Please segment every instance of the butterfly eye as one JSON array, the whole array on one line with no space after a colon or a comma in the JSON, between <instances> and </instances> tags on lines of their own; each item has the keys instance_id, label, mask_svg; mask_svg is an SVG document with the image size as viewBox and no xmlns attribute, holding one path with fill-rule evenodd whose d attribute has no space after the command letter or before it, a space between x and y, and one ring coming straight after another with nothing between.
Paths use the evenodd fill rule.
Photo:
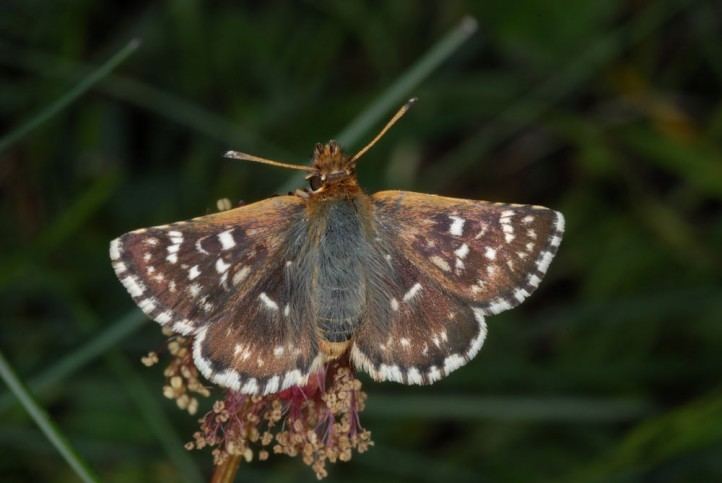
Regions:
<instances>
[{"instance_id":1,"label":"butterfly eye","mask_svg":"<svg viewBox=\"0 0 722 483\"><path fill-rule=\"evenodd\" d=\"M314 175L309 178L309 184L312 191L317 191L322 186L323 182L322 177L319 175Z\"/></svg>"}]
</instances>

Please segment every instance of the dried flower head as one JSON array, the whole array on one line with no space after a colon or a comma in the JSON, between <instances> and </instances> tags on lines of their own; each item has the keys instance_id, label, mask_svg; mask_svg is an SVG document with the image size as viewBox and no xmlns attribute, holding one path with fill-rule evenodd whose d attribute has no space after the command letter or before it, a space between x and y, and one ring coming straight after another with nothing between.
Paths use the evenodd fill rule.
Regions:
<instances>
[{"instance_id":1,"label":"dried flower head","mask_svg":"<svg viewBox=\"0 0 722 483\"><path fill-rule=\"evenodd\" d=\"M211 409L200 420L200 429L185 446L188 450L211 447L214 463L221 466L233 458L250 462L255 458L264 461L273 453L299 457L312 468L319 480L327 476L326 462L350 461L354 450L363 454L372 444L369 431L361 426L359 416L365 405L366 397L360 381L356 378L347 357L331 362L310 378L304 387L295 386L274 394L252 396L226 390L224 398L214 402ZM171 334L167 344L168 351L172 357L164 372L166 380L163 390L165 396L176 401L179 408L193 415L198 407L198 402L193 393L208 397L211 392L202 384L190 354L191 339ZM158 354L150 353L142 359L144 364L151 365L157 362Z\"/></svg>"},{"instance_id":2,"label":"dried flower head","mask_svg":"<svg viewBox=\"0 0 722 483\"><path fill-rule=\"evenodd\" d=\"M166 383L163 387L163 395L169 399L174 399L178 407L192 415L196 414L199 402L195 395L206 397L210 396L210 391L203 383L193 362L190 347L190 342L188 338L172 334L164 329L164 334L169 336L167 343L167 350L171 357L170 362L163 371ZM157 352L150 352L140 360L146 366L155 365L159 360Z\"/></svg>"}]
</instances>

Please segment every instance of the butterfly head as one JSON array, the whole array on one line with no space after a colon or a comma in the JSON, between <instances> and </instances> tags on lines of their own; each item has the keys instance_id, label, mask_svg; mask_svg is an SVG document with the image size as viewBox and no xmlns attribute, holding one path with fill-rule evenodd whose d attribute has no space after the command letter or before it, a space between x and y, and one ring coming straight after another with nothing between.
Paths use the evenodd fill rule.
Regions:
<instances>
[{"instance_id":1,"label":"butterfly head","mask_svg":"<svg viewBox=\"0 0 722 483\"><path fill-rule=\"evenodd\" d=\"M357 161L374 145L378 142L393 124L405 114L416 101L416 98L412 98L398 110L376 136L365 146L352 156L346 155L336 141L332 140L325 144L317 143L314 149L311 166L292 164L276 161L236 151L228 151L224 157L261 163L289 169L299 170L309 172L306 177L310 185L310 193L329 197L344 196L350 192L359 190L355 172Z\"/></svg>"},{"instance_id":2,"label":"butterfly head","mask_svg":"<svg viewBox=\"0 0 722 483\"><path fill-rule=\"evenodd\" d=\"M345 154L341 148L334 139L325 144L317 143L314 148L312 160L312 165L313 171L305 177L309 181L311 192L316 193L326 192L335 187L339 187L349 185L356 185L355 166L355 162L351 163L351 157Z\"/></svg>"}]
</instances>

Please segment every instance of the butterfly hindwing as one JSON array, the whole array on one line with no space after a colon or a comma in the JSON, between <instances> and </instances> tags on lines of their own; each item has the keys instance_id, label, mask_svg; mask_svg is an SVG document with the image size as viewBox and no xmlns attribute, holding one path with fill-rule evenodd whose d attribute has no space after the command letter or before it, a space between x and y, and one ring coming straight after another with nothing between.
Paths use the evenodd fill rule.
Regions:
<instances>
[{"instance_id":1,"label":"butterfly hindwing","mask_svg":"<svg viewBox=\"0 0 722 483\"><path fill-rule=\"evenodd\" d=\"M486 325L482 311L445 290L406 257L402 250L392 244L386 244L383 256L387 265L386 270L382 269L383 289L372 293L373 303L369 304L366 317L354 338L351 350L351 358L355 366L366 371L376 380L382 381L386 380L410 384L428 384L442 378L474 357L482 346L486 333Z\"/></svg>"},{"instance_id":2,"label":"butterfly hindwing","mask_svg":"<svg viewBox=\"0 0 722 483\"><path fill-rule=\"evenodd\" d=\"M303 223L304 203L296 197L280 196L239 208L182 222L139 230L125 234L112 242L110 252L116 274L141 309L151 318L178 333L194 336L194 362L206 378L221 385L247 393L273 392L305 380L315 360L317 349L314 333L292 314L287 303L289 288L285 261L289 234L295 232L292 227Z\"/></svg>"},{"instance_id":3,"label":"butterfly hindwing","mask_svg":"<svg viewBox=\"0 0 722 483\"><path fill-rule=\"evenodd\" d=\"M399 191L387 191L372 196L374 222L379 242L384 245L390 269L385 279L392 278L387 301L394 309L386 322L377 319L371 311L356 337L352 351L353 361L377 379L411 383L431 383L464 364L478 352L486 333L485 316L499 313L518 305L537 288L561 242L565 221L560 213L538 206L512 205L457 199Z\"/></svg>"}]
</instances>

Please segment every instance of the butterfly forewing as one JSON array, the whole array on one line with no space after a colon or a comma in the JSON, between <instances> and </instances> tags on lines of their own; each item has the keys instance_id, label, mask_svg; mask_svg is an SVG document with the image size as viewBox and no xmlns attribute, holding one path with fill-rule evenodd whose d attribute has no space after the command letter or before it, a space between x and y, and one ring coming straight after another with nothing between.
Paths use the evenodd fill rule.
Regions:
<instances>
[{"instance_id":1,"label":"butterfly forewing","mask_svg":"<svg viewBox=\"0 0 722 483\"><path fill-rule=\"evenodd\" d=\"M387 302L393 309L387 321L380 321L370 312L355 341L352 351L353 361L377 379L413 383L431 383L464 364L478 352L486 333L485 316L499 313L518 305L537 288L561 242L565 221L560 213L538 206L513 205L456 199L407 192L387 191L372 196L375 229L380 243L385 246L391 282Z\"/></svg>"},{"instance_id":2,"label":"butterfly forewing","mask_svg":"<svg viewBox=\"0 0 722 483\"><path fill-rule=\"evenodd\" d=\"M194 358L196 365L206 378L221 385L248 393L272 392L304 381L316 357L316 344L312 332L297 330L301 325L290 311L287 301L289 289L285 275L285 257L293 227L303 222L304 203L298 197L280 196L232 210L173 224L138 230L125 234L112 242L110 252L116 274L138 305L148 316L177 333L194 336Z\"/></svg>"},{"instance_id":3,"label":"butterfly forewing","mask_svg":"<svg viewBox=\"0 0 722 483\"><path fill-rule=\"evenodd\" d=\"M538 287L560 245L564 229L564 219L561 213L539 206L522 205L484 202L397 191L379 192L373 196L375 216L379 231L395 234L398 243L408 258L423 269L424 273L438 281L445 290L480 306L486 315L496 314L517 306Z\"/></svg>"}]
</instances>

